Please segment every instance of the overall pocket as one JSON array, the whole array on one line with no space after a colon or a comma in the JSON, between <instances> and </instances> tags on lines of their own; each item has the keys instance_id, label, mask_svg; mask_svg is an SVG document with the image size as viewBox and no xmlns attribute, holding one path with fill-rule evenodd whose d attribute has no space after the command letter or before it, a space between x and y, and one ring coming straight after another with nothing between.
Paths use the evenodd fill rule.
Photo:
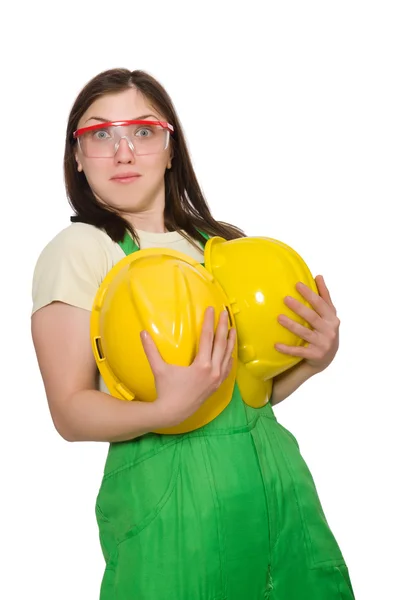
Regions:
<instances>
[{"instance_id":1,"label":"overall pocket","mask_svg":"<svg viewBox=\"0 0 397 600\"><path fill-rule=\"evenodd\" d=\"M132 464L127 464L116 471L104 476L97 498L96 507L96 512L100 535L103 535L103 545L107 554L111 554L111 549L107 550L106 540L113 539L112 547L132 535L136 535L153 521L160 512L174 489L178 476L180 464L181 443L176 443L163 447L153 455L146 455L143 459Z\"/></svg>"}]
</instances>

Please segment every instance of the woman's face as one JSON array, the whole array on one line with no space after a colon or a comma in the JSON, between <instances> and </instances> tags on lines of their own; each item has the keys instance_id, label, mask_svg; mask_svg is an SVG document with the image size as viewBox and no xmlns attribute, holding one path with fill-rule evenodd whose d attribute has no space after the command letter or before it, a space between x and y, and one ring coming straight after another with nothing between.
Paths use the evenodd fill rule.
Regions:
<instances>
[{"instance_id":1,"label":"woman's face","mask_svg":"<svg viewBox=\"0 0 397 600\"><path fill-rule=\"evenodd\" d=\"M99 201L118 210L122 213L139 213L164 209L165 195L164 175L167 168L171 168L171 156L170 143L167 149L155 154L137 155L130 148L126 139L121 139L118 149L113 157L99 158L89 158L83 154L78 145L75 155L79 172L83 171L94 194ZM88 110L82 116L78 124L78 128L99 124L101 120L112 121L117 121L137 119L158 120L165 121L164 116L151 106L138 90L132 88L126 91L115 94L103 96L92 103ZM125 180L120 179L120 175L137 175L131 179Z\"/></svg>"}]
</instances>

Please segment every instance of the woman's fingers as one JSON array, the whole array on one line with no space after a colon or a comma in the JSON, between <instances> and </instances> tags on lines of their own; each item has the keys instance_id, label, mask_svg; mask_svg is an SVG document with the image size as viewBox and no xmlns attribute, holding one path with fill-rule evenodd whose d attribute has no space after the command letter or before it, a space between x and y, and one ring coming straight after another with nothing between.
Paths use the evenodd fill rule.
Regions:
<instances>
[{"instance_id":1,"label":"woman's fingers","mask_svg":"<svg viewBox=\"0 0 397 600\"><path fill-rule=\"evenodd\" d=\"M226 348L222 364L222 371L224 375L224 380L228 375L233 365L233 360L234 360L233 356L232 356L236 341L236 331L233 327L229 332Z\"/></svg>"},{"instance_id":2,"label":"woman's fingers","mask_svg":"<svg viewBox=\"0 0 397 600\"><path fill-rule=\"evenodd\" d=\"M224 360L228 342L228 322L229 320L227 310L223 310L220 315L216 331L214 340L212 356L212 360L213 368L220 371L223 361Z\"/></svg>"},{"instance_id":3,"label":"woman's fingers","mask_svg":"<svg viewBox=\"0 0 397 600\"><path fill-rule=\"evenodd\" d=\"M233 364L232 354L236 343L236 330L232 327L229 331L229 316L227 310L221 312L216 330L214 331L215 312L212 306L205 311L203 324L199 341L199 346L195 361L194 361L201 371L201 376L209 376L220 383L225 379ZM154 341L147 331L142 331L141 336L142 344L154 375L161 375L168 364L163 359Z\"/></svg>"},{"instance_id":4,"label":"woman's fingers","mask_svg":"<svg viewBox=\"0 0 397 600\"><path fill-rule=\"evenodd\" d=\"M303 340L309 343L313 343L316 337L316 332L302 325L291 319L285 315L279 315L278 322L284 327L299 337Z\"/></svg>"},{"instance_id":5,"label":"woman's fingers","mask_svg":"<svg viewBox=\"0 0 397 600\"><path fill-rule=\"evenodd\" d=\"M336 310L331 298L330 292L326 284L323 276L318 274L315 278L316 283L319 293L320 296L325 300L328 305L332 307L335 311L336 313Z\"/></svg>"},{"instance_id":6,"label":"woman's fingers","mask_svg":"<svg viewBox=\"0 0 397 600\"><path fill-rule=\"evenodd\" d=\"M215 312L213 307L208 307L205 312L203 324L200 336L198 350L196 360L198 360L204 364L210 364L212 359L212 355L214 339L214 328Z\"/></svg>"},{"instance_id":7,"label":"woman's fingers","mask_svg":"<svg viewBox=\"0 0 397 600\"><path fill-rule=\"evenodd\" d=\"M232 355L236 340L236 332L234 328L229 330L229 317L227 309L220 314L216 330L214 333L214 312L206 313L200 340L199 350L196 357L196 362L206 369L216 381L222 382L231 368L233 363Z\"/></svg>"},{"instance_id":8,"label":"woman's fingers","mask_svg":"<svg viewBox=\"0 0 397 600\"><path fill-rule=\"evenodd\" d=\"M147 331L142 331L140 335L143 347L154 375L161 373L165 363L159 352L157 347L155 343Z\"/></svg>"}]
</instances>

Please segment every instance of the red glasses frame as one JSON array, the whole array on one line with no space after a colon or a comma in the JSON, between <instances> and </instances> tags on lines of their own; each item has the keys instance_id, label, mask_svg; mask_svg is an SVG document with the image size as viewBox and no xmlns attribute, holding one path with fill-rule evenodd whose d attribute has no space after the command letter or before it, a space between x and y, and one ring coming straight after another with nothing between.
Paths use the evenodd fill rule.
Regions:
<instances>
[{"instance_id":1,"label":"red glasses frame","mask_svg":"<svg viewBox=\"0 0 397 600\"><path fill-rule=\"evenodd\" d=\"M172 134L174 131L174 127L170 124L164 121L135 120L127 120L121 121L106 122L82 128L76 130L73 134L73 138L76 139L83 134L87 132L112 126L125 126L134 124L151 125L156 125L168 130Z\"/></svg>"}]
</instances>

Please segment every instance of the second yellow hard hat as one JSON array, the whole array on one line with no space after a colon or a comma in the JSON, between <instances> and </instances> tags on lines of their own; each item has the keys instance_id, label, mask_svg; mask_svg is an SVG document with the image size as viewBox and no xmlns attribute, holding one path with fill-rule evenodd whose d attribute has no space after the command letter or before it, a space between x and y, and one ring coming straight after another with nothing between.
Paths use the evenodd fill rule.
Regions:
<instances>
[{"instance_id":1,"label":"second yellow hard hat","mask_svg":"<svg viewBox=\"0 0 397 600\"><path fill-rule=\"evenodd\" d=\"M308 304L298 293L295 287L299 280L304 283L317 293L317 286L307 265L297 252L282 242L268 237L246 237L227 241L220 237L212 237L205 246L205 266L221 285L229 300L236 323L238 343L238 363L237 382L243 397L247 404L257 407L266 403L270 397L273 378L298 363L302 359L280 353L274 347L275 342L296 346L306 345L303 340L283 327L277 320L278 314L285 314L301 324L308 326L304 321L284 304L284 298L288 295Z\"/></svg>"}]
</instances>

